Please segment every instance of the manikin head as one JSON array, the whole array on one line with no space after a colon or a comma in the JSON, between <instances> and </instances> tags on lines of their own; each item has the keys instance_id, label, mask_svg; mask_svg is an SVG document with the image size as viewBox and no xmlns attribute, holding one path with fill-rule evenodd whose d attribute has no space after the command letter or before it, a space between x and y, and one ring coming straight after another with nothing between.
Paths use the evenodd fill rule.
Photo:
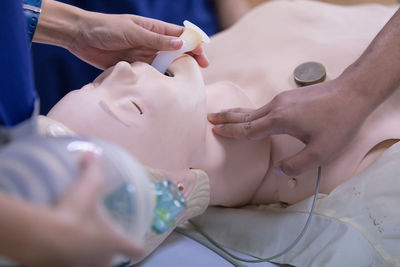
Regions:
<instances>
[{"instance_id":1,"label":"manikin head","mask_svg":"<svg viewBox=\"0 0 400 267\"><path fill-rule=\"evenodd\" d=\"M170 66L169 73L174 77L169 77L160 73L148 64L139 62L131 64L124 62L120 62L100 75L94 82L85 86L81 89L70 92L49 112L48 116L65 124L78 134L83 135L97 136L115 143L134 153L145 164L154 164L159 168L170 170L175 170L190 166L190 156L198 154L198 144L204 143L206 125L205 95L204 84L202 76L196 62L190 56L184 56ZM176 154L176 150L182 146L186 148L184 153ZM164 161L166 157L170 158L169 162ZM174 153L173 161L170 155Z\"/></svg>"}]
</instances>

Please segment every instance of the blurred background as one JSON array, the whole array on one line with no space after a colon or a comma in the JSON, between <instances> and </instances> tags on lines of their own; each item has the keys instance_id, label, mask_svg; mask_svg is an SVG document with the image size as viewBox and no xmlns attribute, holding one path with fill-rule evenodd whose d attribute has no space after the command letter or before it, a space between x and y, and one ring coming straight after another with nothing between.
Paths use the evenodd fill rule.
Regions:
<instances>
[{"instance_id":1,"label":"blurred background","mask_svg":"<svg viewBox=\"0 0 400 267\"><path fill-rule=\"evenodd\" d=\"M368 3L377 3L387 5L391 5L396 4L400 2L400 0L318 0L318 1L336 4L345 5L352 5ZM253 7L261 3L269 1L270 0L248 0Z\"/></svg>"}]
</instances>

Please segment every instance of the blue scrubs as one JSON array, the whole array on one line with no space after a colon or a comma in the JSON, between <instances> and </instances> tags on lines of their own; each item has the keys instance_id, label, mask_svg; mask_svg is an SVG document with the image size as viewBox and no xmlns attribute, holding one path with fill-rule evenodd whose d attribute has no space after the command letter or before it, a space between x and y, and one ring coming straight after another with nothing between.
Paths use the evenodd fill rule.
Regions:
<instances>
[{"instance_id":1,"label":"blue scrubs","mask_svg":"<svg viewBox=\"0 0 400 267\"><path fill-rule=\"evenodd\" d=\"M41 105L40 110L41 114L46 114L52 106L70 90L77 89L90 82L102 72L80 60L66 50L61 48L40 44L32 44L32 50L34 62L35 78L36 87L41 98ZM185 19L189 20L203 29L207 34L212 35L218 31L217 18L210 0L179 0L175 1L161 0L120 0L116 1L108 0L63 0L61 1L87 10L108 13L112 13L123 14L121 13L134 14L154 18L181 25Z\"/></svg>"},{"instance_id":2,"label":"blue scrubs","mask_svg":"<svg viewBox=\"0 0 400 267\"><path fill-rule=\"evenodd\" d=\"M0 0L0 8L1 12L0 21L0 125L10 126L15 125L29 118L32 114L34 108L35 94L33 81L32 66L26 29L26 20L23 13L22 5L22 1L12 0Z\"/></svg>"}]
</instances>

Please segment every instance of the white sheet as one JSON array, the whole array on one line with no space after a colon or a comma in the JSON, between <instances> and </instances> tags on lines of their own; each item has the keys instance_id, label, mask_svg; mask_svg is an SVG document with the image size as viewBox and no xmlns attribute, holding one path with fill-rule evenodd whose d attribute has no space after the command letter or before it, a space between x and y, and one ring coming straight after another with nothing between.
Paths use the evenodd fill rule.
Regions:
<instances>
[{"instance_id":1,"label":"white sheet","mask_svg":"<svg viewBox=\"0 0 400 267\"><path fill-rule=\"evenodd\" d=\"M180 234L174 232L154 251L152 255L142 262L136 265L142 267L168 266L179 267L204 267L208 266L217 267L230 267L233 265L212 251L198 243ZM250 265L250 266L265 267L274 267L279 266L274 264L266 262L267 263L259 263ZM239 256L244 256L243 254L235 253Z\"/></svg>"},{"instance_id":2,"label":"white sheet","mask_svg":"<svg viewBox=\"0 0 400 267\"><path fill-rule=\"evenodd\" d=\"M400 142L395 144L382 154L378 160L365 170L351 179L339 186L328 195L320 195L309 229L301 241L288 253L278 258L277 262L291 264L297 266L400 266L400 210L398 206L400 202ZM312 198L283 209L277 206L251 207L244 209L209 208L205 213L194 220L206 233L222 244L233 249L259 257L267 257L285 248L300 232L308 215Z\"/></svg>"}]
</instances>

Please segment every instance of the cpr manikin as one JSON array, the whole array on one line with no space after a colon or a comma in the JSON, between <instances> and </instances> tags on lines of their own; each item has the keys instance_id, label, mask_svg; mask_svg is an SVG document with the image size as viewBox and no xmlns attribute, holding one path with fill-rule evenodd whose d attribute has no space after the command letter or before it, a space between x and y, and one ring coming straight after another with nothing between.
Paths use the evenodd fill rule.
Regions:
<instances>
[{"instance_id":1,"label":"cpr manikin","mask_svg":"<svg viewBox=\"0 0 400 267\"><path fill-rule=\"evenodd\" d=\"M93 82L80 90L71 92L54 107L47 116L62 123L80 135L94 135L116 143L129 150L143 164L178 174L192 168L204 169L210 178L211 196L211 205L239 206L246 204L253 204L282 202L293 204L312 195L318 170L312 170L297 177L280 176L274 168L274 163L300 150L304 145L295 139L284 135L276 136L263 141L231 140L213 135L205 114L233 107L259 107L283 90L295 88L292 76L293 69L299 64L311 60L323 63L327 69L328 79L335 78L360 55L395 9L372 6L367 6L348 9L313 2L297 1L276 1L256 9L232 28L214 37L210 45L206 49L212 65L203 72L205 84L196 63L187 56L179 58L170 66L169 71L174 77L165 76L147 64L139 63L130 64L123 62L106 71ZM384 150L397 141L400 135L399 116L400 92L396 91L390 98L371 114L352 143L334 162L322 167L321 193L328 193L339 187L341 194L332 194L334 200L329 202L329 195L317 205L317 213L333 219L327 224L318 221L321 228L316 228L314 238L300 242L291 255L276 261L301 266L314 266L307 260L323 258L324 263L330 263L328 253L344 258L344 250L335 254L335 246L350 244L352 252L359 250L362 255L371 255L382 250L394 257L396 252L377 237L381 232L374 232L369 227L376 227L375 210L353 212L355 208L362 207L362 203L373 198L363 198L361 204L352 200L345 191L352 193L353 188L357 189L357 184L351 185L350 189L342 186L350 182L355 174L358 179L365 169L375 161ZM253 235L244 243L243 225L256 226L257 222L247 221L243 224L236 216L229 217L230 227L207 227L213 221L224 226L227 220L219 209L211 208L197 221L225 245L261 257L269 256L276 251L260 250L260 245L276 247L270 240L284 240L282 246L286 246L298 232L290 232L299 225L299 217L294 217L293 224L282 230L275 223L265 224L271 220L261 221L260 214L250 214L260 219L260 224L271 234L278 233L275 239L271 236L263 243ZM354 222L358 230L368 237L365 242L360 239L344 239L353 228L342 223L336 228L330 228L333 223L340 222L342 217L347 222ZM309 208L295 204L289 207L297 215L308 212ZM377 243L378 250L373 249L366 254L365 246ZM331 237L318 238L326 229L333 233ZM186 179L183 183L190 192L191 181ZM389 227L384 233L391 241ZM229 242L237 232L237 242ZM363 192L356 191L356 197L363 196ZM325 247L325 254L320 253L320 247ZM278 212L274 210L268 215L272 217ZM277 29L276 20L281 26ZM339 208L333 205L340 202ZM327 241L321 246L321 240Z\"/></svg>"},{"instance_id":2,"label":"cpr manikin","mask_svg":"<svg viewBox=\"0 0 400 267\"><path fill-rule=\"evenodd\" d=\"M272 163L302 149L302 144L294 138L283 135L260 141L230 140L214 135L206 118L207 113L238 106L255 108L245 91L231 82L218 82L205 86L199 68L194 60L188 56L182 56L168 68L173 77L164 76L148 64L140 63L129 64L125 62L121 62L101 75L92 83L67 95L52 110L47 116L62 123L80 135L95 136L111 141L127 149L143 164L176 173L183 172L191 168L202 169L209 175L211 191L210 205L239 206L247 204L262 204L278 202L295 203L313 194L316 170L311 170L297 177L282 177L275 169ZM392 105L392 101L400 101L400 94L396 94L368 119L359 135L346 151L334 162L323 167L324 175L321 185L321 192L328 193L335 187L366 167L363 160L370 150L385 140L398 138L400 134L400 126L390 123L400 112L400 108ZM265 90L258 92L260 98L266 98L270 91Z\"/></svg>"}]
</instances>

